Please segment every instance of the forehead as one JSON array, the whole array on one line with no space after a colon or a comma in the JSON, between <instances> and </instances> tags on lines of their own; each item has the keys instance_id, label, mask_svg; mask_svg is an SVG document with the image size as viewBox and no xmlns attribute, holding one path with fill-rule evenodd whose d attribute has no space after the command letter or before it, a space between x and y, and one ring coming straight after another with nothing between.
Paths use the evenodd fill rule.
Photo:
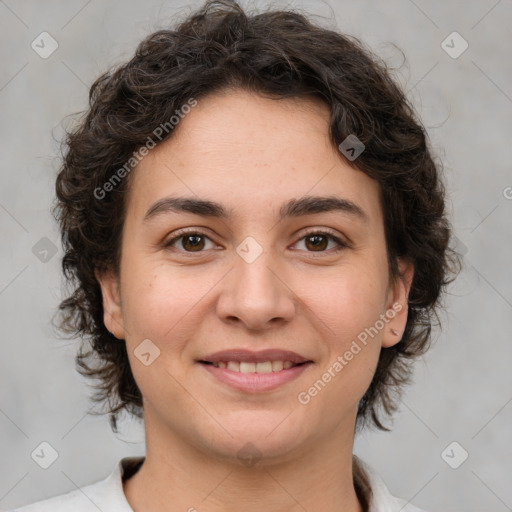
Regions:
<instances>
[{"instance_id":1,"label":"forehead","mask_svg":"<svg viewBox=\"0 0 512 512\"><path fill-rule=\"evenodd\" d=\"M329 130L330 108L318 98L269 99L242 89L213 94L198 100L197 105L181 118L170 138L150 151L133 171L128 211L137 210L138 217L152 204L166 196L195 196L224 204L234 213L250 218L261 210L279 212L279 207L290 199L308 196L339 196L358 204L374 221L381 217L379 195L377 182L345 162L331 140Z\"/></svg>"}]
</instances>

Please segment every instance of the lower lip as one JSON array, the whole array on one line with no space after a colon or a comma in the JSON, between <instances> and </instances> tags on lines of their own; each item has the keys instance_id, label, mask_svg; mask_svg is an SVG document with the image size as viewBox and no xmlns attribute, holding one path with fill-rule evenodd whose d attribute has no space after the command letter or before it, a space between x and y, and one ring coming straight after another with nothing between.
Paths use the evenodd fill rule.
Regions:
<instances>
[{"instance_id":1,"label":"lower lip","mask_svg":"<svg viewBox=\"0 0 512 512\"><path fill-rule=\"evenodd\" d=\"M219 368L209 364L199 363L203 368L220 381L238 390L251 393L254 393L273 390L299 377L312 363L308 362L306 363L276 372L268 373L245 373L237 372L224 368Z\"/></svg>"}]
</instances>

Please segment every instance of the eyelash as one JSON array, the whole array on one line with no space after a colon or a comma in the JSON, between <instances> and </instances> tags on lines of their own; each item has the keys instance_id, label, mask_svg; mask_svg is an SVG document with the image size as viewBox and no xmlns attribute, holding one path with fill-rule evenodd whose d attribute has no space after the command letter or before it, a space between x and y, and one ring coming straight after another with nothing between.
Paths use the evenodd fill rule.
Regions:
<instances>
[{"instance_id":1,"label":"eyelash","mask_svg":"<svg viewBox=\"0 0 512 512\"><path fill-rule=\"evenodd\" d=\"M316 235L326 236L327 237L338 244L337 248L329 250L317 251L306 251L313 254L318 253L323 254L332 252L336 253L342 250L350 247L348 243L341 241L334 233L327 229L319 230L312 229L304 234L298 241L298 242L303 240L309 236ZM189 229L191 230L186 230L178 231L175 237L174 237L168 242L164 243L164 248L172 250L178 250L172 246L175 242L187 236L195 235L207 238L213 242L207 234L200 231ZM179 251L189 255L200 254L206 251L205 250L197 251L198 252L181 250Z\"/></svg>"}]
</instances>

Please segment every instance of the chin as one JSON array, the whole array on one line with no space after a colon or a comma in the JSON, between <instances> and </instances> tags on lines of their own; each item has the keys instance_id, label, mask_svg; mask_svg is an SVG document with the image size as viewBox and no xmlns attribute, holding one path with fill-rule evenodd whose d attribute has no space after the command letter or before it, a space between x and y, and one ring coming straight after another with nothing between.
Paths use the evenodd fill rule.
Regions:
<instances>
[{"instance_id":1,"label":"chin","mask_svg":"<svg viewBox=\"0 0 512 512\"><path fill-rule=\"evenodd\" d=\"M214 455L226 461L237 462L252 467L256 462L275 464L283 462L293 458L293 454L307 439L301 440L301 431L304 436L304 429L296 422L290 422L285 419L289 411L277 414L273 411L266 414L262 411L240 412L228 422L225 418L221 423L228 432L221 428L217 429L213 438L211 429L203 433L203 442Z\"/></svg>"}]
</instances>

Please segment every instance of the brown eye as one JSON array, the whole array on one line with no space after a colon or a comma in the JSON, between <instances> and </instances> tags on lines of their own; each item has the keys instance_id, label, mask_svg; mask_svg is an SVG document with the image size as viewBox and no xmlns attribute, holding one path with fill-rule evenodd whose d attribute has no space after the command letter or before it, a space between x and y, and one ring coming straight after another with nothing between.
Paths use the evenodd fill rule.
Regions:
<instances>
[{"instance_id":1,"label":"brown eye","mask_svg":"<svg viewBox=\"0 0 512 512\"><path fill-rule=\"evenodd\" d=\"M204 242L204 237L201 235L187 235L182 237L182 246L185 250L194 252L199 251L204 248L205 243Z\"/></svg>"},{"instance_id":2,"label":"brown eye","mask_svg":"<svg viewBox=\"0 0 512 512\"><path fill-rule=\"evenodd\" d=\"M188 232L175 237L163 246L167 249L171 249L188 253L197 253L204 252L204 250L212 247L206 247L206 242L209 241L212 246L214 245L208 236L200 232Z\"/></svg>"},{"instance_id":3,"label":"brown eye","mask_svg":"<svg viewBox=\"0 0 512 512\"><path fill-rule=\"evenodd\" d=\"M328 244L328 238L323 235L314 234L316 235L309 235L305 238L308 249L317 250L325 250Z\"/></svg>"},{"instance_id":4,"label":"brown eye","mask_svg":"<svg viewBox=\"0 0 512 512\"><path fill-rule=\"evenodd\" d=\"M350 246L339 239L339 238L328 232L316 231L307 234L302 238L300 239L298 243L303 241L307 252L336 252ZM334 242L334 248L329 249L329 242Z\"/></svg>"}]
</instances>

